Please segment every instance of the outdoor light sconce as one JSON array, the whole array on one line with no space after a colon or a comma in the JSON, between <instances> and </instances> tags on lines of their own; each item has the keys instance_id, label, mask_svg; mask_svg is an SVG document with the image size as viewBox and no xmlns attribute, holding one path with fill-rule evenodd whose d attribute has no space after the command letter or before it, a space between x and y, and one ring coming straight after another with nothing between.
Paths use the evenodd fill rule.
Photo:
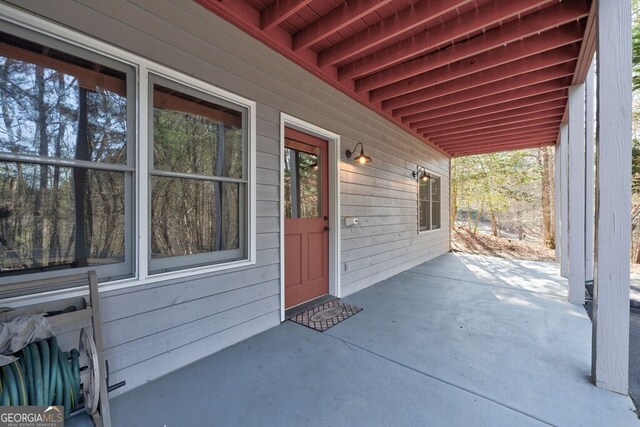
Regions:
<instances>
[{"instance_id":1,"label":"outdoor light sconce","mask_svg":"<svg viewBox=\"0 0 640 427\"><path fill-rule=\"evenodd\" d=\"M415 171L412 172L412 176L417 180L420 180L425 182L430 180L431 179L431 175L427 172L426 168L425 168L421 166L417 166Z\"/></svg>"},{"instance_id":2,"label":"outdoor light sconce","mask_svg":"<svg viewBox=\"0 0 640 427\"><path fill-rule=\"evenodd\" d=\"M356 156L353 160L356 163L364 164L369 163L373 162L372 161L371 157L365 155L364 150L362 143L358 142L352 151L347 149L345 153L347 158L350 159L352 155L356 152L358 146L360 146L361 147L360 154Z\"/></svg>"}]
</instances>

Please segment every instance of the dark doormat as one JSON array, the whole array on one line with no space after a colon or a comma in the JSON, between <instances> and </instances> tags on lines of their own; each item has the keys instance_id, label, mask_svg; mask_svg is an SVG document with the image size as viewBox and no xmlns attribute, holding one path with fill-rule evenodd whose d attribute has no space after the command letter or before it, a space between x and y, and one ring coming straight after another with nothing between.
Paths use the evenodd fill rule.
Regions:
<instances>
[{"instance_id":1,"label":"dark doormat","mask_svg":"<svg viewBox=\"0 0 640 427\"><path fill-rule=\"evenodd\" d=\"M363 310L362 308L342 303L338 298L333 300L323 303L300 313L289 319L293 322L303 325L318 331L323 332L335 325Z\"/></svg>"}]
</instances>

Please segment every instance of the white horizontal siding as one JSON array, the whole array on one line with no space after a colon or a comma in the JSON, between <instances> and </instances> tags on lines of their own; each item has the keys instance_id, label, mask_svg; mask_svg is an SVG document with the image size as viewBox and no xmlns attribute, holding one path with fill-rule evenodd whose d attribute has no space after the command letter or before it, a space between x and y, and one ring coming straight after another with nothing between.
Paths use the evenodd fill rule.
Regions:
<instances>
[{"instance_id":1,"label":"white horizontal siding","mask_svg":"<svg viewBox=\"0 0 640 427\"><path fill-rule=\"evenodd\" d=\"M88 0L66 1L14 0L15 5L196 77L257 102L257 265L224 272L112 291L101 296L105 338L113 382L127 380L127 386L118 393L172 371L279 323L280 248L279 183L280 112L286 113L341 135L342 153L361 142L374 161L368 165L355 165L343 157L340 168L341 215L360 217L360 227L348 228L341 224L342 259L340 268L344 295L357 291L449 250L448 224L449 160L402 130L326 84L190 0L141 0L98 2ZM417 163L442 177L442 230L421 234L417 232L417 183L411 176ZM67 330L63 337L71 336L74 330Z\"/></svg>"}]
</instances>

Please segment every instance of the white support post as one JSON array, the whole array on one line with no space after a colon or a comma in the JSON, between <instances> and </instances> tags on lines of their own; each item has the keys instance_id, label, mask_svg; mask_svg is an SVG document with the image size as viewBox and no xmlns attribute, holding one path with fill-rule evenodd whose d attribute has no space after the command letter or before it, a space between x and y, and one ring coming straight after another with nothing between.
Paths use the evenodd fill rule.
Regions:
<instances>
[{"instance_id":1,"label":"white support post","mask_svg":"<svg viewBox=\"0 0 640 427\"><path fill-rule=\"evenodd\" d=\"M570 86L568 103L569 115L568 134L569 138L568 149L569 154L568 175L569 216L568 231L568 266L569 270L568 283L568 298L571 303L578 304L584 304L585 300L585 160L585 88L583 84Z\"/></svg>"},{"instance_id":2,"label":"white support post","mask_svg":"<svg viewBox=\"0 0 640 427\"><path fill-rule=\"evenodd\" d=\"M555 243L556 261L560 262L562 257L561 248L561 195L561 164L562 148L559 137L555 146L554 161L554 179L555 189L554 193L555 197Z\"/></svg>"},{"instance_id":3,"label":"white support post","mask_svg":"<svg viewBox=\"0 0 640 427\"><path fill-rule=\"evenodd\" d=\"M585 123L586 127L585 138L585 282L593 282L594 276L594 200L595 193L594 172L595 116L595 60L592 60L585 82L585 95L586 99L585 106Z\"/></svg>"},{"instance_id":4,"label":"white support post","mask_svg":"<svg viewBox=\"0 0 640 427\"><path fill-rule=\"evenodd\" d=\"M560 260L560 272L562 277L568 277L568 262L569 258L568 241L568 150L568 124L563 123L560 127L560 143L561 147L560 168L560 243L561 247L560 251L561 255Z\"/></svg>"},{"instance_id":5,"label":"white support post","mask_svg":"<svg viewBox=\"0 0 640 427\"><path fill-rule=\"evenodd\" d=\"M629 352L629 294L630 272L631 151L632 147L631 120L631 0L600 0L597 4L597 39L598 65L597 147L596 194L596 247L595 258L596 272L594 292L593 322L592 375L595 385L623 394L628 394Z\"/></svg>"}]
</instances>

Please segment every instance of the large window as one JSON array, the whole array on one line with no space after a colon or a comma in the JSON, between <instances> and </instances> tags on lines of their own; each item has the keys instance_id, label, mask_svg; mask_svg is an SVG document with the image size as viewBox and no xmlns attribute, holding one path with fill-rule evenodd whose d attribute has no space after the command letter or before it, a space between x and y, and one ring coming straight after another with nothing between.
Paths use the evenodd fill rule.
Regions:
<instances>
[{"instance_id":1,"label":"large window","mask_svg":"<svg viewBox=\"0 0 640 427\"><path fill-rule=\"evenodd\" d=\"M5 33L0 33L0 277L25 273L48 272L69 268L97 268L105 279L131 275L131 233L133 157L130 147L132 99L127 94L133 69L93 55L75 56L50 46Z\"/></svg>"},{"instance_id":2,"label":"large window","mask_svg":"<svg viewBox=\"0 0 640 427\"><path fill-rule=\"evenodd\" d=\"M432 176L427 181L420 179L418 182L418 219L419 231L427 231L441 228L441 178Z\"/></svg>"},{"instance_id":3,"label":"large window","mask_svg":"<svg viewBox=\"0 0 640 427\"><path fill-rule=\"evenodd\" d=\"M255 103L149 61L84 37L84 48L6 22L5 32L0 32L0 284L65 274L71 269L78 271L96 269L101 282L125 278L145 279L160 273L189 269L181 273L170 273L170 277L255 263L255 195L251 184L255 171L254 147Z\"/></svg>"},{"instance_id":4,"label":"large window","mask_svg":"<svg viewBox=\"0 0 640 427\"><path fill-rule=\"evenodd\" d=\"M152 150L151 189L151 273L161 272L184 267L246 258L244 215L246 209L245 196L247 192L246 149L247 110L168 81L154 77L150 86L153 109L150 132L153 136Z\"/></svg>"}]
</instances>

